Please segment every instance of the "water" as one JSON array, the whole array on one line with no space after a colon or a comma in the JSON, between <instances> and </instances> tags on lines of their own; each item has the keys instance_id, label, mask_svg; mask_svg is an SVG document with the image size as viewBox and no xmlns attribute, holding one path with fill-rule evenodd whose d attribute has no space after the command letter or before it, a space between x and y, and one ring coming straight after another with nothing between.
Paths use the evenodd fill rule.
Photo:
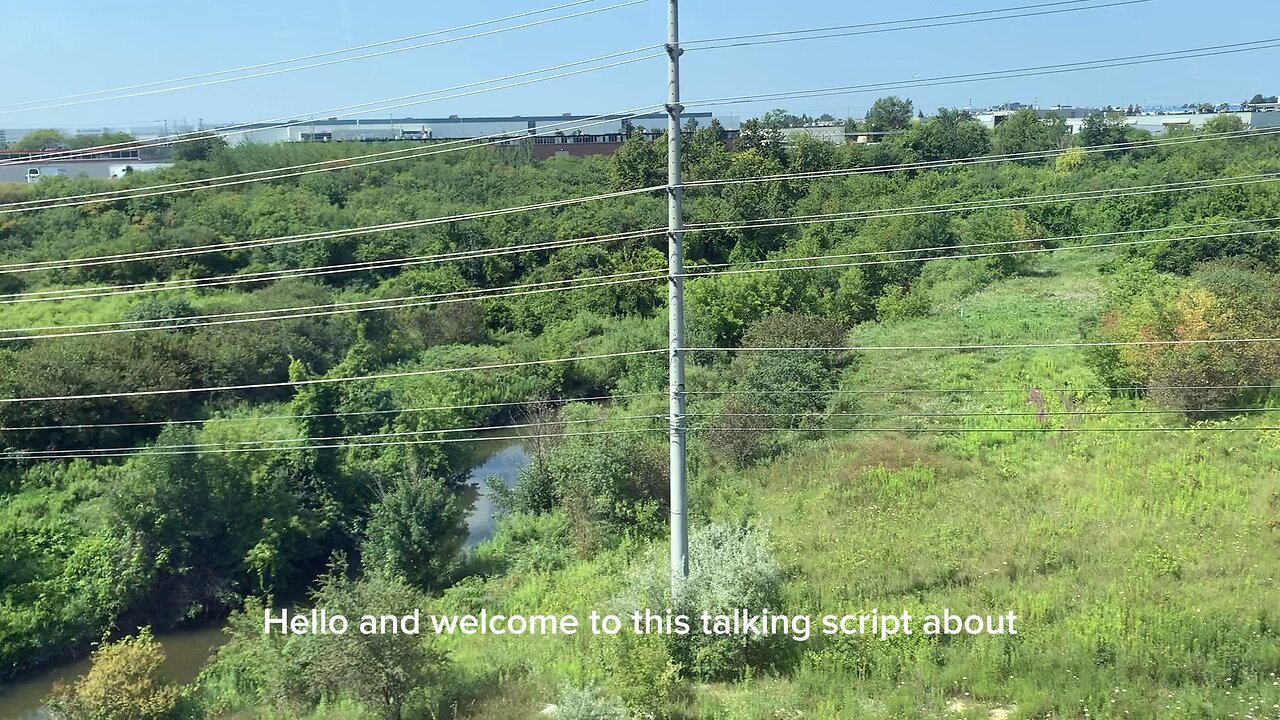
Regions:
<instances>
[{"instance_id":1,"label":"water","mask_svg":"<svg viewBox=\"0 0 1280 720\"><path fill-rule=\"evenodd\" d=\"M476 449L478 462L469 473L462 494L463 501L468 504L470 509L467 519L468 535L466 546L471 547L491 537L496 529L496 509L489 495L485 480L496 475L509 487L515 486L519 472L529 463L529 452L519 440L503 440L494 440L477 444Z\"/></svg>"},{"instance_id":2,"label":"water","mask_svg":"<svg viewBox=\"0 0 1280 720\"><path fill-rule=\"evenodd\" d=\"M0 687L0 718L7 720L40 720L47 717L41 702L51 691L55 682L69 682L88 671L89 658L83 658ZM213 650L225 642L227 638L218 625L202 628L161 633L156 636L166 655L162 673L169 679L181 683L188 683L194 680Z\"/></svg>"},{"instance_id":3,"label":"water","mask_svg":"<svg viewBox=\"0 0 1280 720\"><path fill-rule=\"evenodd\" d=\"M519 440L487 440L475 446L475 464L468 474L466 484L461 494L469 509L467 520L468 533L467 546L471 547L491 537L496 528L495 508L483 481L497 475L510 487L515 485L518 474L529 462L529 454ZM50 692L55 682L69 682L88 671L88 657L44 671L14 683L0 686L0 720L42 720L47 717L41 702ZM227 637L217 625L203 628L157 634L156 638L163 648L166 656L163 670L166 677L175 682L188 683L194 680L214 649L226 641Z\"/></svg>"}]
</instances>

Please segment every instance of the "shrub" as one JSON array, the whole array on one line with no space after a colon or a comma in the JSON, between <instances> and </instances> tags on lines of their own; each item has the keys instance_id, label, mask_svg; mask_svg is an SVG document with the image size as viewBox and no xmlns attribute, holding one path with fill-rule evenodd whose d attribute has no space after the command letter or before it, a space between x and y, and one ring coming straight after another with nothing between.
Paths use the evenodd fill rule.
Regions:
<instances>
[{"instance_id":1,"label":"shrub","mask_svg":"<svg viewBox=\"0 0 1280 720\"><path fill-rule=\"evenodd\" d=\"M769 550L764 533L751 527L734 527L714 523L699 528L689 535L689 574L679 595L671 599L668 590L669 576L661 563L651 562L647 569L649 574L638 581L628 600L634 609L671 607L673 611L691 617L691 634L664 636L673 662L686 674L704 680L730 679L740 675L749 668L767 665L780 649L781 637L719 636L699 632L702 612L730 615L735 609L745 608L757 611L766 608L776 611L781 607L780 594L784 572Z\"/></svg>"},{"instance_id":2,"label":"shrub","mask_svg":"<svg viewBox=\"0 0 1280 720\"><path fill-rule=\"evenodd\" d=\"M457 566L462 545L467 535L463 511L454 492L441 479L430 477L412 479L400 476L384 491L379 501L371 507L362 554L366 569L402 579L415 587L434 588L447 584Z\"/></svg>"},{"instance_id":3,"label":"shrub","mask_svg":"<svg viewBox=\"0 0 1280 720\"><path fill-rule=\"evenodd\" d=\"M773 434L775 423L766 415L770 410L770 405L760 397L751 396L727 400L712 420L702 427L699 435L709 448L723 461L737 467L744 467L774 454L778 449Z\"/></svg>"},{"instance_id":4,"label":"shrub","mask_svg":"<svg viewBox=\"0 0 1280 720\"><path fill-rule=\"evenodd\" d=\"M72 720L164 720L175 717L180 705L181 691L162 677L160 670L166 656L147 628L137 634L102 646L92 654L90 670L70 685L56 685L49 704L56 717Z\"/></svg>"},{"instance_id":5,"label":"shrub","mask_svg":"<svg viewBox=\"0 0 1280 720\"><path fill-rule=\"evenodd\" d=\"M558 707L555 716L561 720L626 720L627 710L617 703L601 696L591 689L566 686L561 689Z\"/></svg>"}]
</instances>

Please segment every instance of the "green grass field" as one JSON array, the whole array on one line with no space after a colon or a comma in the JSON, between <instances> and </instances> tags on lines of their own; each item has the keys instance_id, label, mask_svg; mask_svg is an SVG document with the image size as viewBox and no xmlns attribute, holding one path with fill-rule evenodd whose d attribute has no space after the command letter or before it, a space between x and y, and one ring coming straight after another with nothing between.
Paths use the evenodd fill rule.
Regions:
<instances>
[{"instance_id":1,"label":"green grass field","mask_svg":"<svg viewBox=\"0 0 1280 720\"><path fill-rule=\"evenodd\" d=\"M1271 423L1267 412L1209 422L1185 432L1109 432L1118 428L1190 427L1177 414L1087 415L1088 411L1160 408L1086 389L1099 385L1077 348L990 352L866 352L842 378L842 390L1012 388L998 393L848 394L843 411L862 413L1019 412L1014 417L829 418L832 427L859 427L857 432L812 433L775 461L739 472L701 463L690 491L695 521L750 522L765 527L788 574L783 612L811 614L881 612L1018 614L1018 636L816 639L794 647L784 664L728 684L696 685L675 700L687 717L728 718L1228 718L1277 718L1280 710L1280 431L1217 431ZM1000 282L925 317L856 330L852 346L1079 341L1078 322L1095 310L1098 255L1063 251L1033 275ZM553 698L559 682L610 684L610 639L462 639L452 645L463 673L499 690L459 715L478 718L525 717ZM665 557L664 550L628 545L560 571L468 583L445 598L512 612L573 611L607 607L645 558ZM1062 411L1064 386L1078 415L1037 418L1027 390L1041 388L1048 412ZM1036 432L893 432L884 427L1022 429Z\"/></svg>"}]
</instances>

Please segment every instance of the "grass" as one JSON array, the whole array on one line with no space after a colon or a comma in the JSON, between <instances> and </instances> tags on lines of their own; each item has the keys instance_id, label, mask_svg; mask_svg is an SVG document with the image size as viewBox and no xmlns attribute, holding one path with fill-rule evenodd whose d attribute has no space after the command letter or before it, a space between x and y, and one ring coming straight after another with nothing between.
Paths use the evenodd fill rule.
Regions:
<instances>
[{"instance_id":1,"label":"grass","mask_svg":"<svg viewBox=\"0 0 1280 720\"><path fill-rule=\"evenodd\" d=\"M769 528L775 552L789 572L784 611L819 615L870 610L1018 614L1019 636L814 639L737 683L689 687L681 706L685 717L730 718L987 718L1280 718L1280 432L1174 432L894 433L873 427L1039 428L1034 417L860 419L864 432L815 434L767 465L740 471L701 465L690 490L696 522L750 520ZM842 389L1014 388L1011 393L847 394L842 412L1034 412L1026 389L1098 386L1079 348L1018 351L863 353L842 380ZM1080 322L1097 307L1097 257L1072 254L1051 259L1043 275L1002 281L926 318L861 328L850 337L852 346L1076 341ZM552 702L557 683L601 681L596 641L582 636L571 640L467 639L454 648L464 674L481 673L498 685L465 715L476 718L518 717L537 701ZM647 552L637 543L555 573L492 580L482 586L486 601L510 610L584 612L609 602ZM1047 422L1078 429L1183 426L1177 415L1050 417ZM1093 391L1072 394L1076 410L1152 409L1145 403ZM1246 416L1212 423L1226 427L1262 424ZM1049 409L1061 408L1062 398L1047 392Z\"/></svg>"}]
</instances>

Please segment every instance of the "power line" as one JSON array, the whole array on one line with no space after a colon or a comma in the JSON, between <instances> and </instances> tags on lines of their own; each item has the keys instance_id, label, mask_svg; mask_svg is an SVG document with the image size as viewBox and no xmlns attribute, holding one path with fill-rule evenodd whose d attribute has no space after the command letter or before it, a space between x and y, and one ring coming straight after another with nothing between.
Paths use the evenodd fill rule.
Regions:
<instances>
[{"instance_id":1,"label":"power line","mask_svg":"<svg viewBox=\"0 0 1280 720\"><path fill-rule=\"evenodd\" d=\"M0 342L9 342L56 338L93 336L159 330L180 330L201 327L269 321L277 321L375 311L383 311L464 302L505 298L602 287L665 279L665 271L656 269L557 280L487 289L481 288L441 293L263 310L242 311L165 319L118 321L4 330L0 332L29 332L78 328L113 328L107 329L8 336L0 335Z\"/></svg>"},{"instance_id":2,"label":"power line","mask_svg":"<svg viewBox=\"0 0 1280 720\"><path fill-rule=\"evenodd\" d=\"M150 452L143 449L137 451L95 455L71 451L58 455L40 456L38 460L83 459L130 457L140 455L187 455L205 453L221 454L259 452L281 452L295 450L314 450L368 447L411 446L463 443L505 441L525 441L533 439L550 438L594 437L657 432L666 432L661 428L620 428L608 430L565 433L544 433L466 438L453 438L364 442L348 442L290 447L244 448L230 448L199 450L165 450Z\"/></svg>"},{"instance_id":3,"label":"power line","mask_svg":"<svg viewBox=\"0 0 1280 720\"><path fill-rule=\"evenodd\" d=\"M937 16L907 20L844 25L723 37L689 41L690 50L724 49L885 33L907 30L957 26L1012 19L1043 16L1140 4L1151 0L1122 0L1084 7L1074 7L978 18L972 16L987 15L1054 6L1075 5L1090 0L1068 0L1066 1L999 9ZM898 27L882 27L893 24L939 20L949 18L971 18ZM803 37L779 37L799 34Z\"/></svg>"},{"instance_id":4,"label":"power line","mask_svg":"<svg viewBox=\"0 0 1280 720\"><path fill-rule=\"evenodd\" d=\"M216 85L271 76L404 52L449 44L456 42L499 34L514 30L525 29L622 8L642 3L647 0L628 0L619 4L587 10L562 16L527 22L518 25L479 32L461 36L342 58L333 59L304 65L259 72L246 75L202 81L178 86L132 92L105 98L82 99L15 109L0 109L0 114L8 114L53 109L101 101L124 99ZM387 41L378 45L391 44L398 41ZM335 51L324 55L338 54L345 51ZM269 65L276 65L291 61L280 61ZM438 34L451 31L440 31L432 34ZM483 24L489 24L497 21L490 21ZM211 73L217 75L226 73Z\"/></svg>"},{"instance_id":5,"label":"power line","mask_svg":"<svg viewBox=\"0 0 1280 720\"><path fill-rule=\"evenodd\" d=\"M459 26L351 47L300 56L292 58L185 76L158 81L153 81L101 90L0 105L0 110L35 104L47 103L172 84L239 72L246 72L279 65L305 61L396 44L470 29L591 3L599 0L576 0L567 3Z\"/></svg>"},{"instance_id":6,"label":"power line","mask_svg":"<svg viewBox=\"0 0 1280 720\"><path fill-rule=\"evenodd\" d=\"M56 301L134 294L170 290L201 289L210 287L263 282L285 279L323 276L334 274L438 263L449 261L478 259L643 238L661 235L665 230L654 229L588 237L475 250L471 250L375 261L366 261L305 268L287 269L217 276L83 288L69 288L0 295L0 305L18 303Z\"/></svg>"},{"instance_id":7,"label":"power line","mask_svg":"<svg viewBox=\"0 0 1280 720\"><path fill-rule=\"evenodd\" d=\"M353 116L357 111L376 112L419 106L427 103L460 98L585 74L660 57L656 54L627 58L653 47L643 47L455 86L305 113L311 116L321 115L333 119ZM198 141L207 136L204 132L165 135L148 141L130 141L73 150L60 151L41 156L42 160L70 160L114 150L130 150L150 147L169 146ZM315 162L203 179L85 194L68 198L97 197L162 187L182 187L224 178L249 177L287 170L336 163L340 159ZM271 120L216 127L213 131L220 137L306 125L312 120L287 119L282 116ZM436 148L454 145L500 144L477 142L486 139L509 140L512 136L509 131L471 138L461 138L433 144ZM405 159L423 154L420 148L401 148L347 159L369 158L402 155L399 159ZM498 85L494 84L615 58L626 58L605 64ZM610 116L596 116L607 118L601 122L580 124L558 124L549 127L567 130L599 124L618 118ZM26 159L0 160L0 166L28 163ZM7 205L29 205L40 201L23 201ZM441 94L469 88L478 89L446 95ZM526 130L521 129L516 136L530 137ZM53 207L72 206L64 203ZM291 177L295 175L281 175L276 177ZM47 198L45 202L60 198ZM650 106L649 110L662 106Z\"/></svg>"},{"instance_id":8,"label":"power line","mask_svg":"<svg viewBox=\"0 0 1280 720\"><path fill-rule=\"evenodd\" d=\"M1096 190L1006 198L928 205L922 205L858 211L764 218L743 223L748 228L760 228L794 224L798 221L827 222L909 216L969 210L1000 209L1081 200L1105 199L1190 190L1211 189L1280 181L1280 172L1269 172L1235 177L1175 182L1116 189ZM733 225L741 221L718 221L693 224L692 228L714 230L724 225Z\"/></svg>"},{"instance_id":9,"label":"power line","mask_svg":"<svg viewBox=\"0 0 1280 720\"><path fill-rule=\"evenodd\" d=\"M977 259L990 257L1013 256L1068 251L1091 250L1120 247L1132 247L1184 240L1277 232L1276 228L1227 234L1127 241L1063 247L1047 247L979 253L962 253L936 256L842 263L826 263L777 267L755 267L688 273L686 277L713 277L723 275L748 274L794 270L819 270L897 264L919 263L936 260ZM779 262L790 262L790 258L771 261L755 261L756 263ZM823 255L807 258L797 258L793 260L812 260L823 259ZM925 249L894 252L925 252L933 249ZM1013 241L1014 243L1023 244L1037 241ZM988 244L1006 244L1011 241L1003 241L999 243L983 243Z\"/></svg>"},{"instance_id":10,"label":"power line","mask_svg":"<svg viewBox=\"0 0 1280 720\"><path fill-rule=\"evenodd\" d=\"M1055 149L942 160L936 160L863 167L843 168L742 178L731 178L688 181L688 187L722 186L774 180L809 180L842 177L853 175L913 170L940 169L1016 161L1053 158L1062 155L1065 150ZM1084 154L1103 153L1132 149L1145 149L1250 137L1265 137L1280 134L1280 128L1250 129L1185 137L1158 138L1073 148Z\"/></svg>"},{"instance_id":11,"label":"power line","mask_svg":"<svg viewBox=\"0 0 1280 720\"><path fill-rule=\"evenodd\" d=\"M717 390L689 391L689 395L781 395L804 394L855 395L868 394L985 394L1042 392L1048 393L1103 392L1134 392L1160 390L1274 390L1280 387L1275 385L1243 384L1225 384L1221 385L1151 385L1058 387L1040 388L1034 386L997 388L879 388L812 390Z\"/></svg>"},{"instance_id":12,"label":"power line","mask_svg":"<svg viewBox=\"0 0 1280 720\"><path fill-rule=\"evenodd\" d=\"M352 434L329 436L201 443L150 445L144 448L160 450L291 445L282 449L298 449L300 443L306 443L302 447L312 447L314 442L380 440L399 437L420 437L428 435L437 435L523 429L548 425L566 425L599 424L601 420L593 418L577 420L558 420L551 422L531 422L501 425L492 425L469 427L455 427L368 434ZM0 456L0 459L40 459L48 455L59 455L67 451L59 450L11 450ZM97 456L135 452L138 448L129 446L105 448L81 448L74 452ZM662 415L612 416L609 421L628 421L662 419Z\"/></svg>"},{"instance_id":13,"label":"power line","mask_svg":"<svg viewBox=\"0 0 1280 720\"><path fill-rule=\"evenodd\" d=\"M612 55L603 56L600 58L593 59L593 60L600 59L605 59L611 57L615 57L619 55L624 55L649 49L650 49L654 46L649 46L644 48L639 48L635 50L622 53L616 53ZM881 84L865 86L848 86L851 87L861 87L887 89L894 87L891 85L886 85L882 82ZM280 127L297 124L305 124L305 121L293 121L277 127ZM246 173L241 175L248 175L259 174L274 171L267 171L257 171L254 173ZM119 193L132 192L132 190L122 190L118 191L109 191L113 193ZM995 73L1003 73L1018 72L1016 71L1009 70L1005 71L991 71ZM204 180L198 181L188 181L182 184L187 184L199 182L207 182L208 179ZM91 149L99 151L111 146L100 146L102 147ZM48 207L62 207L72 205L70 204L64 204L60 205L54 205ZM22 204L32 204L40 201L23 201ZM650 106L647 108L642 108L642 110L650 110L656 107L661 107L659 106ZM321 111L315 114L326 114L332 111ZM591 62L589 61L579 61L579 63L570 63L570 65L579 64L583 62ZM639 58L636 60L647 59L652 56L647 56L644 58ZM389 151L389 153L397 153L405 151ZM148 195L135 195L131 197L150 196ZM499 134L491 137L505 136L505 134ZM285 175L277 177L290 177L294 175ZM29 208L32 209L49 209L44 207L39 208ZM415 156L406 156L406 158L396 158L399 159L407 159L407 157L417 157ZM0 212L12 212L14 211L0 210ZM311 163L310 165L323 164L321 163ZM183 190L174 190L174 192L180 192ZM1174 51L1177 52L1190 52L1188 51ZM490 90L495 89L502 89L500 88L490 88ZM293 166L296 167L305 167L305 165L301 166ZM215 185L214 187L219 187L222 185ZM347 106L350 107L361 107L359 106ZM166 193L154 193L157 194L168 194ZM1093 61L1096 62L1105 62L1103 61ZM535 73L540 71L531 71ZM713 101L704 101L708 103ZM129 145L127 143L120 145ZM226 176L229 177L237 177L235 176ZM522 73L526 75L530 73ZM493 81L485 81L486 83ZM485 83L477 83L481 85ZM438 98L442 100L446 98ZM346 108L338 108L342 110ZM383 160L387 162L391 160ZM101 195L104 193L100 193L97 195ZM332 162L330 161L322 161L325 162ZM334 169L341 169L339 168L331 168ZM238 183L230 183L233 184L240 184ZM370 104L369 102L364 105ZM1163 54L1169 54L1168 52ZM630 60L625 62L631 62ZM517 77L516 75L511 77ZM503 87L509 87L508 85ZM758 97L764 97L763 95ZM387 109L386 107L381 109ZM196 137L191 139L197 139ZM475 139L481 139L480 137ZM1 161L0 164L4 164ZM140 189L146 189L145 187Z\"/></svg>"},{"instance_id":14,"label":"power line","mask_svg":"<svg viewBox=\"0 0 1280 720\"><path fill-rule=\"evenodd\" d=\"M349 382L418 377L484 370L506 369L561 364L591 360L609 359L665 353L662 349L652 350L637 350L560 358L492 363L472 366L386 373L363 376L328 378L316 378L293 381L271 382L204 387L130 391L120 391L74 395L32 397L0 398L0 404L121 398L172 395L194 393L251 390L292 387Z\"/></svg>"},{"instance_id":15,"label":"power line","mask_svg":"<svg viewBox=\"0 0 1280 720\"><path fill-rule=\"evenodd\" d=\"M200 419L178 420L174 419L151 421L14 426L0 426L0 432L95 429L135 427L159 427L173 425L201 425L210 423L308 419L410 414L464 410L504 408L584 402L611 401L661 396L666 394L659 392L630 393L549 399L401 408L378 410L346 411L325 413L293 414L254 416L217 416Z\"/></svg>"},{"instance_id":16,"label":"power line","mask_svg":"<svg viewBox=\"0 0 1280 720\"><path fill-rule=\"evenodd\" d=\"M1261 337L1257 338L1226 338L1159 340L1077 342L998 344L934 345L798 347L688 347L689 352L865 352L888 351L953 351L1055 349L1099 347L1162 346L1233 344L1280 342L1280 338Z\"/></svg>"},{"instance_id":17,"label":"power line","mask_svg":"<svg viewBox=\"0 0 1280 720\"><path fill-rule=\"evenodd\" d=\"M879 90L916 88L970 82L1031 77L1088 70L1112 68L1265 50L1280 47L1280 37L1254 41L1120 57L1108 59L1027 67L1018 69L962 74L891 83L878 83L728 97L691 101L689 105L727 105L761 101L820 97L871 92Z\"/></svg>"},{"instance_id":18,"label":"power line","mask_svg":"<svg viewBox=\"0 0 1280 720\"><path fill-rule=\"evenodd\" d=\"M688 225L688 231L751 229L817 222L834 222L882 217L900 217L941 212L1004 208L1079 200L1104 199L1194 189L1210 189L1269 182L1280 179L1280 173L1261 173L1235 178L1216 179L1134 187L1120 190L1090 191L945 204L916 206L802 216L765 218L738 224L736 220ZM662 186L655 186L523 206L349 229L325 231L257 240L238 241L185 248L149 251L67 260L41 261L0 265L0 272L20 273L160 259L269 246L427 226L565 206L656 191Z\"/></svg>"},{"instance_id":19,"label":"power line","mask_svg":"<svg viewBox=\"0 0 1280 720\"><path fill-rule=\"evenodd\" d=\"M864 412L854 413L817 411L804 413L772 412L722 412L692 413L692 417L744 417L811 418L833 417L850 418L954 418L977 417L1087 417L1094 416L1183 414L1188 411L1177 409L1118 409L1114 410L1032 411L967 411L945 412ZM1233 407L1229 408L1196 408L1194 413L1234 414L1259 412L1263 413L1280 412L1280 408L1270 407Z\"/></svg>"},{"instance_id":20,"label":"power line","mask_svg":"<svg viewBox=\"0 0 1280 720\"><path fill-rule=\"evenodd\" d=\"M476 288L440 293L303 306L232 312L160 319L127 320L0 329L0 342L101 335L156 330L177 330L208 326L282 320L417 307L519 296L654 281L664 277L660 268L515 285L496 288ZM1063 247L1036 248L986 253L971 253L858 262L719 270L711 273L702 268L735 267L730 262L700 266L693 272L682 273L682 278L793 270L829 269L954 259L964 259L1140 245L1272 233L1279 230L1270 229ZM1163 232L1166 228L993 242L753 261L747 265L798 262L891 254L917 254L947 250L1059 241L1079 238L1157 232ZM1239 223L1248 221L1222 221L1206 225ZM68 332L93 328L116 328L83 332ZM26 335L8 335L4 333L33 333Z\"/></svg>"},{"instance_id":21,"label":"power line","mask_svg":"<svg viewBox=\"0 0 1280 720\"><path fill-rule=\"evenodd\" d=\"M1060 433L1118 433L1213 432L1280 431L1280 426L1199 426L1177 427L1044 427L1028 428L1021 427L1005 428L973 427L934 427L930 428L914 427L832 427L799 429L778 427L716 427L701 426L691 428L695 433L713 429L717 432L746 432L755 433L764 430L794 430L798 432L849 432L900 433Z\"/></svg>"},{"instance_id":22,"label":"power line","mask_svg":"<svg viewBox=\"0 0 1280 720\"><path fill-rule=\"evenodd\" d=\"M447 216L397 222L371 226L288 235L259 240L245 240L181 248L115 254L68 260L38 261L0 265L0 273L21 273L161 259L296 243L314 240L353 236L457 222L539 210L550 209L650 192L660 189L661 185L512 207Z\"/></svg>"}]
</instances>

